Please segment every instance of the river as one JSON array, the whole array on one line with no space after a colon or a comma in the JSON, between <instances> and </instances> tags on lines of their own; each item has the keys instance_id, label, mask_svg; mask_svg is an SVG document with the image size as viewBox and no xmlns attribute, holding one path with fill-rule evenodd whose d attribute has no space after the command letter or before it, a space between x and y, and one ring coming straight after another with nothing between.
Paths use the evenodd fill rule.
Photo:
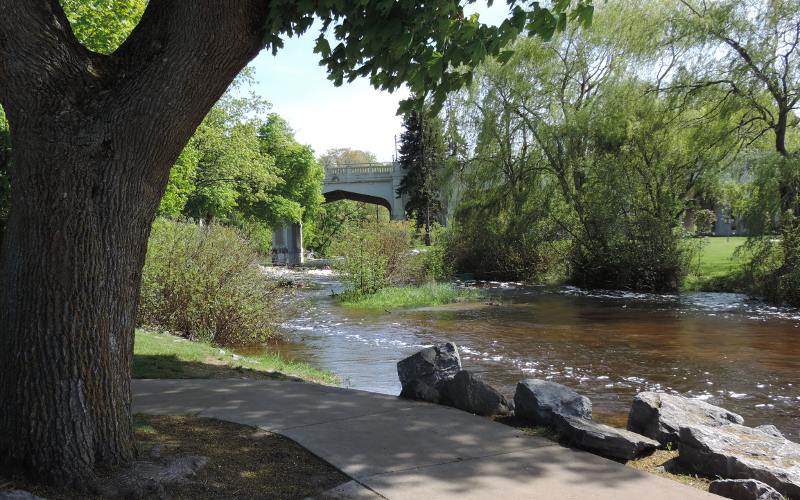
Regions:
<instances>
[{"instance_id":1,"label":"river","mask_svg":"<svg viewBox=\"0 0 800 500\"><path fill-rule=\"evenodd\" d=\"M667 391L705 400L741 414L747 425L774 424L794 441L800 439L800 311L771 307L738 294L694 293L679 295L658 295L615 292L587 292L573 287L540 287L509 283L469 284L485 288L490 298L479 303L386 312L367 312L339 307L329 295L342 287L330 273L316 271L303 277L317 284L297 293L302 302L298 315L285 323L287 342L271 347L292 358L305 360L339 374L347 387L390 394L400 393L395 362L432 343L451 341L458 345L465 369L482 373L485 380L510 396L517 381L524 378L543 378L567 385L592 399L596 420L624 427L633 396L643 390Z\"/></svg>"}]
</instances>

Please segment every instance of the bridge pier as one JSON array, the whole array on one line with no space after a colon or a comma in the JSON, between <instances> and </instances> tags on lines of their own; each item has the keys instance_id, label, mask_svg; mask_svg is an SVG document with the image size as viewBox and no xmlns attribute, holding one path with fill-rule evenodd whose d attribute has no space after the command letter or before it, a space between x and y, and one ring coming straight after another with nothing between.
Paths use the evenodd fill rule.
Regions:
<instances>
[{"instance_id":1,"label":"bridge pier","mask_svg":"<svg viewBox=\"0 0 800 500\"><path fill-rule=\"evenodd\" d=\"M272 238L272 248L271 253L273 265L298 266L304 264L304 254L302 228L302 223L285 223L281 226L273 229Z\"/></svg>"}]
</instances>

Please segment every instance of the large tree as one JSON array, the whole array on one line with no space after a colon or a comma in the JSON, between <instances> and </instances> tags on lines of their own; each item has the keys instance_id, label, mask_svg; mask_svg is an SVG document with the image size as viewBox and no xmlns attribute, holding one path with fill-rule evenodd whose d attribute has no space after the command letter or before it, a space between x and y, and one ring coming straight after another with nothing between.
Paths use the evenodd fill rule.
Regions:
<instances>
[{"instance_id":1,"label":"large tree","mask_svg":"<svg viewBox=\"0 0 800 500\"><path fill-rule=\"evenodd\" d=\"M19 466L38 479L60 484L87 485L99 467L125 464L133 458L130 379L135 311L148 234L174 163L201 121L242 68L264 48L280 49L282 37L304 33L317 18L321 29L315 48L335 84L366 76L375 87L393 91L408 81L414 93L434 89L438 100L470 78L464 69L495 53L524 30L549 35L567 20L567 9L585 21L591 17L590 1L558 0L550 11L533 2L529 12L512 0L509 20L497 27L482 25L476 17L464 17L461 2L449 0L420 3L410 0L151 0L130 36L110 55L95 52L80 43L60 3L55 0L0 0L0 100L10 123L14 172L8 223L3 243L0 285L0 462Z\"/></svg>"}]
</instances>

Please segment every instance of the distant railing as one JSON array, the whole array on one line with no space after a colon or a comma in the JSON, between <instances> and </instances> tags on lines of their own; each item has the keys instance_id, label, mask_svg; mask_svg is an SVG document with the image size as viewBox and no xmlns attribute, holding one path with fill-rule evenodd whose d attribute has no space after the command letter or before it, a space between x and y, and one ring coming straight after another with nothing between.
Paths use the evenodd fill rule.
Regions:
<instances>
[{"instance_id":1,"label":"distant railing","mask_svg":"<svg viewBox=\"0 0 800 500\"><path fill-rule=\"evenodd\" d=\"M397 167L395 163L388 162L386 163L339 164L329 166L325 168L325 178L326 182L343 182L347 180L363 179L390 179L394 174Z\"/></svg>"}]
</instances>

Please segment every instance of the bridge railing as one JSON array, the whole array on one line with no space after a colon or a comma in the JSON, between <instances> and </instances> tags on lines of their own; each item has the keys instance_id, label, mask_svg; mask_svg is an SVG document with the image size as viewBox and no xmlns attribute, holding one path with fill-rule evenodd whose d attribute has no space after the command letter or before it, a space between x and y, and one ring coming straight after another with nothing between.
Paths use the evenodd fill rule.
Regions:
<instances>
[{"instance_id":1,"label":"bridge railing","mask_svg":"<svg viewBox=\"0 0 800 500\"><path fill-rule=\"evenodd\" d=\"M392 177L398 167L396 163L389 162L385 163L340 164L325 167L325 182L343 182L349 180L382 179L388 179Z\"/></svg>"}]
</instances>

